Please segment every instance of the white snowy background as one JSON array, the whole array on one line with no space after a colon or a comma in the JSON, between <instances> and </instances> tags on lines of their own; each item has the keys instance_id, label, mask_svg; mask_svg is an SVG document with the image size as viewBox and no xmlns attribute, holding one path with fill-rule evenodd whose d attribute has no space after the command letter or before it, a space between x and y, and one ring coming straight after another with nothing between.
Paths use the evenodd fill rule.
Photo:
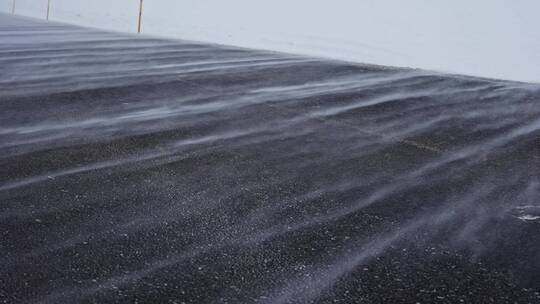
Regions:
<instances>
[{"instance_id":1,"label":"white snowy background","mask_svg":"<svg viewBox=\"0 0 540 304\"><path fill-rule=\"evenodd\" d=\"M540 82L540 0L334 0L144 0L143 32L147 34L265 49L320 56L372 64L419 68L454 73L531 82ZM139 0L52 0L51 16L53 20L119 31L132 32L136 31ZM41 18L45 17L47 0L17 0L16 14ZM11 12L12 0L0 0L0 11Z\"/></svg>"}]
</instances>

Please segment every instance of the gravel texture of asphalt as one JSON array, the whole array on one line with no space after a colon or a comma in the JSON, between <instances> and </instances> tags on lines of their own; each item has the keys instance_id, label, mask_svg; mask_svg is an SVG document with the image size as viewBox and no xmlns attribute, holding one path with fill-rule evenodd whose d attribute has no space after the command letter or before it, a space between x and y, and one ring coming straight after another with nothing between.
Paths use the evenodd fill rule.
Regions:
<instances>
[{"instance_id":1,"label":"gravel texture of asphalt","mask_svg":"<svg viewBox=\"0 0 540 304\"><path fill-rule=\"evenodd\" d=\"M428 71L382 67L232 47L109 32L0 14L0 303L540 303L540 85L442 74Z\"/></svg>"}]
</instances>

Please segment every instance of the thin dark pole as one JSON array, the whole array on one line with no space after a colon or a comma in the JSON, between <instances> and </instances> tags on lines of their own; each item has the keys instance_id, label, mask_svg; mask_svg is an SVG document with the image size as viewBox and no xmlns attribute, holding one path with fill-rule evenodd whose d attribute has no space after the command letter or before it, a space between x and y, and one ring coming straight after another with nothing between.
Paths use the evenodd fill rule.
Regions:
<instances>
[{"instance_id":1,"label":"thin dark pole","mask_svg":"<svg viewBox=\"0 0 540 304\"><path fill-rule=\"evenodd\" d=\"M47 20L49 20L50 10L50 8L51 0L48 0L47 9L46 21Z\"/></svg>"},{"instance_id":2,"label":"thin dark pole","mask_svg":"<svg viewBox=\"0 0 540 304\"><path fill-rule=\"evenodd\" d=\"M140 0L139 12L138 25L138 33L141 33L142 19L143 4L143 0Z\"/></svg>"},{"instance_id":3,"label":"thin dark pole","mask_svg":"<svg viewBox=\"0 0 540 304\"><path fill-rule=\"evenodd\" d=\"M12 3L12 14L15 14L16 0L13 0Z\"/></svg>"}]
</instances>

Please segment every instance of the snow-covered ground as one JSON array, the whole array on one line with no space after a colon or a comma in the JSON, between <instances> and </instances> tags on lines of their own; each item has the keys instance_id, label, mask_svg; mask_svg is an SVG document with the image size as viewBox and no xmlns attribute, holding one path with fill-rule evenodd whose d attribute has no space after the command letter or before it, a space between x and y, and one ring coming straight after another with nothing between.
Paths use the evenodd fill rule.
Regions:
<instances>
[{"instance_id":1,"label":"snow-covered ground","mask_svg":"<svg viewBox=\"0 0 540 304\"><path fill-rule=\"evenodd\" d=\"M540 0L454 0L450 1L434 0L264 0L145 0L143 31L149 34L311 55L375 64L418 68L487 77L533 82L540 82ZM51 19L66 22L121 31L136 31L139 0L52 0ZM44 18L47 0L17 0L17 14ZM0 0L0 11L10 12L12 0Z\"/></svg>"}]
</instances>

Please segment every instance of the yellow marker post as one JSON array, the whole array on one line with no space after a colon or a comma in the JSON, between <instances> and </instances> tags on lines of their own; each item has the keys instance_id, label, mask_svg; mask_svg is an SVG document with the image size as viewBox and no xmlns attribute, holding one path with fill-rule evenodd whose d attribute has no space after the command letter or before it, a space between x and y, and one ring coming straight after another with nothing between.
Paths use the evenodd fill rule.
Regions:
<instances>
[{"instance_id":1,"label":"yellow marker post","mask_svg":"<svg viewBox=\"0 0 540 304\"><path fill-rule=\"evenodd\" d=\"M141 33L142 19L143 2L143 0L140 0L139 12L138 25L138 33Z\"/></svg>"},{"instance_id":2,"label":"yellow marker post","mask_svg":"<svg viewBox=\"0 0 540 304\"><path fill-rule=\"evenodd\" d=\"M47 7L46 21L47 20L49 20L50 10L50 8L51 0L48 0Z\"/></svg>"}]
</instances>

